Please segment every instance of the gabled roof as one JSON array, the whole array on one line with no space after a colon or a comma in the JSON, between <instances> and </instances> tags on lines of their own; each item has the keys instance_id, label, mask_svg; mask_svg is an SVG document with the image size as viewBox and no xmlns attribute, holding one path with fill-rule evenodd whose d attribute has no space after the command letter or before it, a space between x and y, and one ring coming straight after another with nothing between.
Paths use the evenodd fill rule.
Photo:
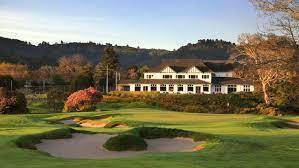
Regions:
<instances>
[{"instance_id":1,"label":"gabled roof","mask_svg":"<svg viewBox=\"0 0 299 168\"><path fill-rule=\"evenodd\" d=\"M239 66L241 65L237 63L228 63L222 62L224 63L214 62L205 62L205 66L206 65L212 70L215 72L227 72L232 71Z\"/></svg>"},{"instance_id":2,"label":"gabled roof","mask_svg":"<svg viewBox=\"0 0 299 168\"><path fill-rule=\"evenodd\" d=\"M212 72L212 70L206 65L204 63L201 59L172 59L168 60L163 60L161 64L158 66L152 69L150 72L161 72L164 68L168 66L172 68L174 71L179 72L187 72L190 68L195 67L201 71L204 72Z\"/></svg>"},{"instance_id":3,"label":"gabled roof","mask_svg":"<svg viewBox=\"0 0 299 168\"><path fill-rule=\"evenodd\" d=\"M141 79L139 80L123 80L119 81L119 84L211 84L208 82L197 79Z\"/></svg>"}]
</instances>

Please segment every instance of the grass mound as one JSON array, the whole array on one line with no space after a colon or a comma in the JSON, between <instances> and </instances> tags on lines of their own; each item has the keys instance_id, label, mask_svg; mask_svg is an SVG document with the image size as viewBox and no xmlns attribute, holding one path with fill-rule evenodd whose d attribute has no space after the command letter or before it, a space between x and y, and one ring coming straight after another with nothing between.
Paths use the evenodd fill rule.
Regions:
<instances>
[{"instance_id":1,"label":"grass mound","mask_svg":"<svg viewBox=\"0 0 299 168\"><path fill-rule=\"evenodd\" d=\"M110 151L136 151L145 150L147 147L147 145L145 141L140 137L130 134L123 134L111 138L106 141L103 146L105 148Z\"/></svg>"},{"instance_id":2,"label":"grass mound","mask_svg":"<svg viewBox=\"0 0 299 168\"><path fill-rule=\"evenodd\" d=\"M131 133L139 137L147 139L166 138L171 138L180 137L191 138L195 141L205 140L214 139L215 137L209 134L202 133L189 131L178 129L163 128L155 127L138 127L140 128L135 128L129 131Z\"/></svg>"},{"instance_id":3,"label":"grass mound","mask_svg":"<svg viewBox=\"0 0 299 168\"><path fill-rule=\"evenodd\" d=\"M264 118L261 120L255 121L247 123L248 126L251 127L259 129L276 129L291 128L295 128L293 129L299 128L299 126L291 124L292 122L288 120L281 119L269 117L265 118Z\"/></svg>"}]
</instances>

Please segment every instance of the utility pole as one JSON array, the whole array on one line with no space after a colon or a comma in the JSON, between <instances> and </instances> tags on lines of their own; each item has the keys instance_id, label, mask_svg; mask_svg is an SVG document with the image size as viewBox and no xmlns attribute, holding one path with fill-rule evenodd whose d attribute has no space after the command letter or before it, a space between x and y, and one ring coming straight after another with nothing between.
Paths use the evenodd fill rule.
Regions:
<instances>
[{"instance_id":1,"label":"utility pole","mask_svg":"<svg viewBox=\"0 0 299 168\"><path fill-rule=\"evenodd\" d=\"M115 92L117 89L117 77L118 75L116 70L115 75Z\"/></svg>"},{"instance_id":2,"label":"utility pole","mask_svg":"<svg viewBox=\"0 0 299 168\"><path fill-rule=\"evenodd\" d=\"M106 92L108 95L109 89L108 91L109 84L108 80L109 76L108 69L109 71L108 66L107 64L106 73Z\"/></svg>"},{"instance_id":3,"label":"utility pole","mask_svg":"<svg viewBox=\"0 0 299 168\"><path fill-rule=\"evenodd\" d=\"M14 81L10 80L10 89L11 93L13 89L13 82Z\"/></svg>"}]
</instances>

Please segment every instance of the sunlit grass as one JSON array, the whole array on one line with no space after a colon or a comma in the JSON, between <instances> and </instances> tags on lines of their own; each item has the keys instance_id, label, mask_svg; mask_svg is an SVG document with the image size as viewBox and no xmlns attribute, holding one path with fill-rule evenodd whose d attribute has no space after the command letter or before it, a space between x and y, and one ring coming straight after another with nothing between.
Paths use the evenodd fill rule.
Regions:
<instances>
[{"instance_id":1,"label":"sunlit grass","mask_svg":"<svg viewBox=\"0 0 299 168\"><path fill-rule=\"evenodd\" d=\"M299 166L299 129L283 128L276 127L272 122L280 122L282 118L271 118L263 116L251 115L229 114L204 114L177 112L160 109L143 104L136 103L134 104L101 104L96 107L101 110L94 112L68 113L47 113L47 109L40 106L42 112L34 111L40 114L13 115L0 115L0 159L1 167L18 167L27 168L38 167L55 168L59 167L63 168L72 167L118 167L132 168L143 167L178 168L225 167L229 168L234 167L246 168L259 167L269 167L278 168L285 167L290 168ZM94 117L103 115L106 114L113 114L112 121L122 121L131 122L139 126L149 126L175 128L212 134L216 136L220 141L217 143L211 143L202 151L190 153L172 153L146 154L142 156L127 158L108 160L80 160L55 158L37 151L18 148L14 142L17 138L24 135L35 134L67 127L67 126L58 123L59 120L69 118L81 116L86 117ZM116 133L126 131L131 128L94 128L72 127L75 129L97 132ZM299 116L287 116L282 119L297 119Z\"/></svg>"}]
</instances>

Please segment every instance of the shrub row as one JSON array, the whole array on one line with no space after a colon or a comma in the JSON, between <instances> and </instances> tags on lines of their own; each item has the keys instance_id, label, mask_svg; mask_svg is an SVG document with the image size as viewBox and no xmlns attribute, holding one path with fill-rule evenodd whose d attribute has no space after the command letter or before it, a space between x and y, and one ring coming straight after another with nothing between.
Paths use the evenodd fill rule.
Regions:
<instances>
[{"instance_id":1,"label":"shrub row","mask_svg":"<svg viewBox=\"0 0 299 168\"><path fill-rule=\"evenodd\" d=\"M104 98L103 102L134 102L139 101L144 102L151 105L157 105L164 108L177 111L197 112L204 113L251 113L256 112L256 106L263 102L261 95L251 93L229 94L215 94L211 95L205 94L160 94L156 92L126 92L118 91L116 92L111 92L106 96Z\"/></svg>"}]
</instances>

